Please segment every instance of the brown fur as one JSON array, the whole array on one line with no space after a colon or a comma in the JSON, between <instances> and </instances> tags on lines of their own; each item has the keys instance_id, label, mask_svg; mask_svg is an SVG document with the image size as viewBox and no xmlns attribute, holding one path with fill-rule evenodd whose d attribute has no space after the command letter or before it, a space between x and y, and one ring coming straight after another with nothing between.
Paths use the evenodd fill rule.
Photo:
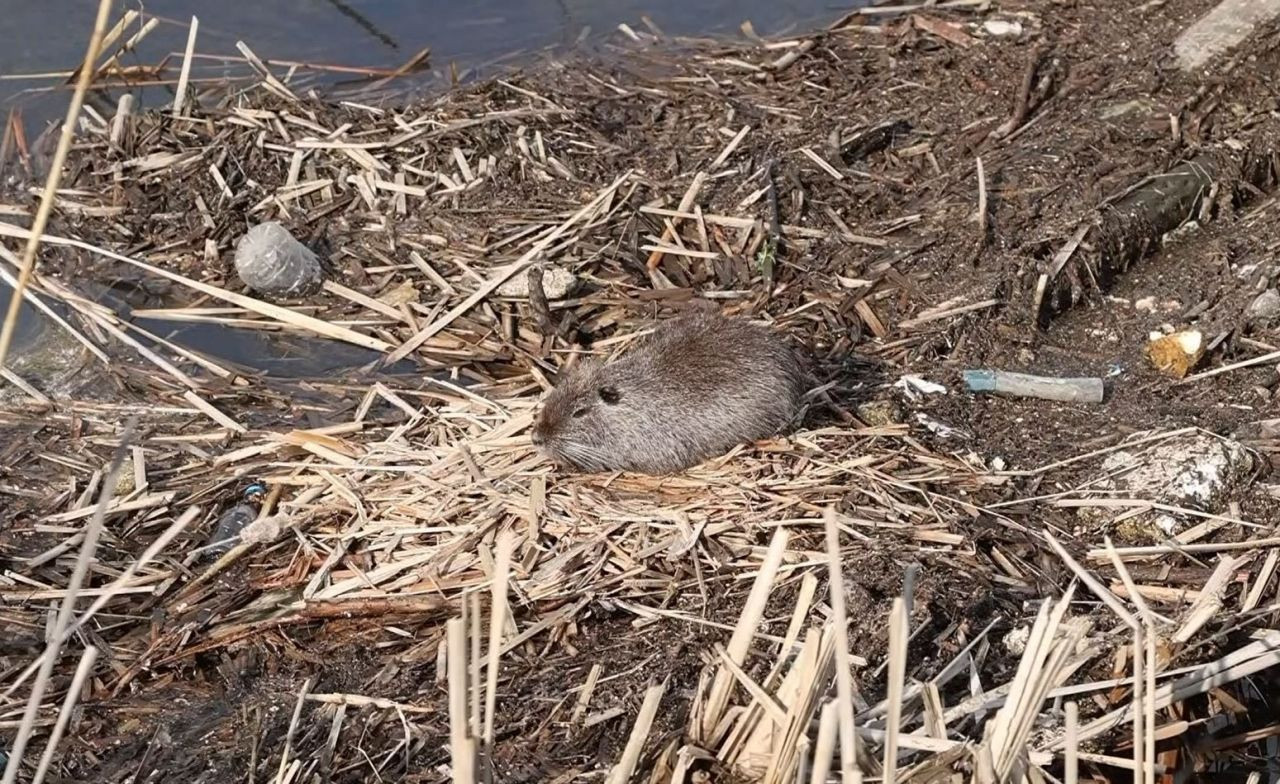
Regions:
<instances>
[{"instance_id":1,"label":"brown fur","mask_svg":"<svg viewBox=\"0 0 1280 784\"><path fill-rule=\"evenodd\" d=\"M590 472L624 470L653 474L674 473L727 451L741 443L770 437L794 423L806 387L804 363L782 334L766 326L702 311L659 322L653 333L608 365L591 359L566 372L545 401L534 423L533 440L545 454L560 464Z\"/></svg>"}]
</instances>

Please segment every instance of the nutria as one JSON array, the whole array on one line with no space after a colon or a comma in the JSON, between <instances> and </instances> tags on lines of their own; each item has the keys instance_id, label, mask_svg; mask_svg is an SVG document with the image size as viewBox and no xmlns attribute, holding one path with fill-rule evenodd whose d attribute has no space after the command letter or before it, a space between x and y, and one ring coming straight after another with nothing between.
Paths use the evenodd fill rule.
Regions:
<instances>
[{"instance_id":1,"label":"nutria","mask_svg":"<svg viewBox=\"0 0 1280 784\"><path fill-rule=\"evenodd\" d=\"M623 470L652 474L675 473L724 452L741 443L772 437L794 422L806 387L805 363L780 332L763 325L700 310L659 322L653 332L608 365L591 358L565 372L545 401L532 427L532 442L557 463L588 472Z\"/></svg>"}]
</instances>

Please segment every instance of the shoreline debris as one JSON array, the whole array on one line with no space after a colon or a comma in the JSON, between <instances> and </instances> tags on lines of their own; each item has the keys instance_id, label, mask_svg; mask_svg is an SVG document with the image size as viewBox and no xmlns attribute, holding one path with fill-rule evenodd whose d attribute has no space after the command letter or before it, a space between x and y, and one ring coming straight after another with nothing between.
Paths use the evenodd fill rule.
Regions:
<instances>
[{"instance_id":1,"label":"shoreline debris","mask_svg":"<svg viewBox=\"0 0 1280 784\"><path fill-rule=\"evenodd\" d=\"M963 370L962 375L966 387L970 392L995 394L1000 396L1033 398L1070 403L1101 403L1105 396L1105 387L1103 379L1095 377L1064 378L1040 376L993 369Z\"/></svg>"},{"instance_id":2,"label":"shoreline debris","mask_svg":"<svg viewBox=\"0 0 1280 784\"><path fill-rule=\"evenodd\" d=\"M1156 332L1152 333L1145 349L1148 357L1158 371L1176 379L1183 379L1200 362L1206 351L1206 344L1202 333L1198 330L1184 330L1166 334Z\"/></svg>"},{"instance_id":3,"label":"shoreline debris","mask_svg":"<svg viewBox=\"0 0 1280 784\"><path fill-rule=\"evenodd\" d=\"M912 780L1068 779L1137 771L1237 775L1264 756L1279 673L1275 491L1235 462L1206 511L1106 481L1138 470L1106 458L1146 451L1197 429L1228 433L1261 464L1277 454L1272 436L1242 437L1240 423L1274 415L1270 366L1194 387L1163 383L1140 356L1153 321L1170 318L1235 337L1229 351L1251 357L1280 345L1267 328L1230 329L1267 281L1237 281L1231 263L1270 265L1280 213L1271 197L1234 211L1218 178L1220 218L1172 241L1154 235L1132 293L1186 305L1151 314L1101 298L1045 335L1029 329L1028 290L1068 237L1076 261L1095 257L1111 240L1076 233L1080 211L1135 181L1154 190L1187 150L1269 149L1278 48L1261 39L1220 81L1153 67L1203 0L1169 0L1169 12L1027 0L1023 39L954 35L956 21L982 21L987 0L947 0L904 12L874 7L894 21L766 42L682 41L676 55L640 32L617 42L622 68L583 56L412 102L318 99L297 72L265 59L251 88L201 86L182 114L137 112L114 143L111 118L85 112L32 287L102 348L102 395L0 407L0 609L15 634L0 654L11 723L40 683L24 739L57 741L57 720L74 720L75 741L49 751L60 780L158 780L196 768L216 780L561 781L632 777L658 784L729 778L777 784L831 772ZM812 423L674 476L583 476L557 470L533 450L529 430L539 397L571 362L624 350L650 322L702 300L787 331L818 356ZM139 352L137 334L163 322L108 318L85 280L163 290L165 316L292 337L324 334L418 366L403 378L338 371L301 380L247 372L168 342ZM332 244L322 291L286 307L242 295L231 253L245 227L273 220ZM968 393L939 394L964 368L1109 366L1136 368L1105 410L1078 405L992 405ZM280 495L215 563L193 571L194 555L250 476ZM551 262L579 278L570 297L503 297L501 285ZM1151 545L1113 547L1108 537L1145 511L1197 522ZM1037 65L1023 122L997 141L1042 38L1062 53ZM974 173L981 160L989 240L971 266ZM34 214L39 183L20 182L0 206L14 220ZM110 482L111 453L127 440L135 482ZM69 632L50 637L50 602L76 608ZM1061 274L1082 292L1101 280L1068 257ZM1101 108L1141 98L1150 106L1101 120ZM100 508L102 546L77 557ZM774 160L777 222L761 171ZM1000 641L1028 628L1020 656ZM39 650L62 644L43 677ZM76 655L99 661L77 682ZM28 236L4 222L3 242ZM120 423L135 412L137 440Z\"/></svg>"},{"instance_id":4,"label":"shoreline debris","mask_svg":"<svg viewBox=\"0 0 1280 784\"><path fill-rule=\"evenodd\" d=\"M238 241L233 264L241 280L248 286L259 293L284 297L307 296L318 291L324 280L319 260L314 252L297 240L283 225L276 221L269 221L252 226Z\"/></svg>"}]
</instances>

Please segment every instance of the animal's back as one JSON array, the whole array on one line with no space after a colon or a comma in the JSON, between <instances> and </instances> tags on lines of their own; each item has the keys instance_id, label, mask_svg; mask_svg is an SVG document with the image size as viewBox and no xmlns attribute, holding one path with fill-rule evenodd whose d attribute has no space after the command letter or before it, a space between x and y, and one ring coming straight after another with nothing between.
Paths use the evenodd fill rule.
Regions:
<instances>
[{"instance_id":1,"label":"animal's back","mask_svg":"<svg viewBox=\"0 0 1280 784\"><path fill-rule=\"evenodd\" d=\"M781 334L771 328L735 318L698 312L661 322L646 340L609 367L617 385L629 391L634 418L619 439L619 454L631 469L660 473L678 470L724 452L740 443L770 437L793 421L805 388L803 362Z\"/></svg>"}]
</instances>

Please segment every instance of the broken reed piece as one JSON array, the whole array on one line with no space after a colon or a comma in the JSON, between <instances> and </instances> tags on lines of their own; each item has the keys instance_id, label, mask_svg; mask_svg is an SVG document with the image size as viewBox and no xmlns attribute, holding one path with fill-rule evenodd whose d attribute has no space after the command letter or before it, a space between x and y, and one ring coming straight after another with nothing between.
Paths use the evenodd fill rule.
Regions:
<instances>
[{"instance_id":1,"label":"broken reed piece","mask_svg":"<svg viewBox=\"0 0 1280 784\"><path fill-rule=\"evenodd\" d=\"M1237 208L1272 190L1280 178L1280 152L1258 143L1243 150L1225 143L1215 149L1181 163L1166 172L1151 175L1110 198L1080 220L1077 231L1066 241L1038 279L1032 303L1033 314L1039 327L1046 327L1054 315L1066 311L1081 299L1087 286L1105 289L1133 264L1160 249L1163 237L1193 218L1204 220L1218 190L1225 190Z\"/></svg>"},{"instance_id":2,"label":"broken reed piece","mask_svg":"<svg viewBox=\"0 0 1280 784\"><path fill-rule=\"evenodd\" d=\"M529 302L540 332L544 338L553 337L556 333L556 325L551 315L550 308L543 285L544 268L541 263L532 265L527 273Z\"/></svg>"},{"instance_id":3,"label":"broken reed piece","mask_svg":"<svg viewBox=\"0 0 1280 784\"><path fill-rule=\"evenodd\" d=\"M1039 376L991 369L965 370L962 374L965 386L971 392L982 392L1011 397L1026 397L1063 402L1084 403L1096 403L1104 401L1105 391L1103 380L1095 377L1063 378Z\"/></svg>"},{"instance_id":4,"label":"broken reed piece","mask_svg":"<svg viewBox=\"0 0 1280 784\"><path fill-rule=\"evenodd\" d=\"M1035 85L1035 77L1041 62L1051 48L1048 43L1043 42L1033 48L1012 113L1003 123L992 131L990 135L992 139L1000 140L1008 136L1025 123L1031 111L1031 94Z\"/></svg>"}]
</instances>

